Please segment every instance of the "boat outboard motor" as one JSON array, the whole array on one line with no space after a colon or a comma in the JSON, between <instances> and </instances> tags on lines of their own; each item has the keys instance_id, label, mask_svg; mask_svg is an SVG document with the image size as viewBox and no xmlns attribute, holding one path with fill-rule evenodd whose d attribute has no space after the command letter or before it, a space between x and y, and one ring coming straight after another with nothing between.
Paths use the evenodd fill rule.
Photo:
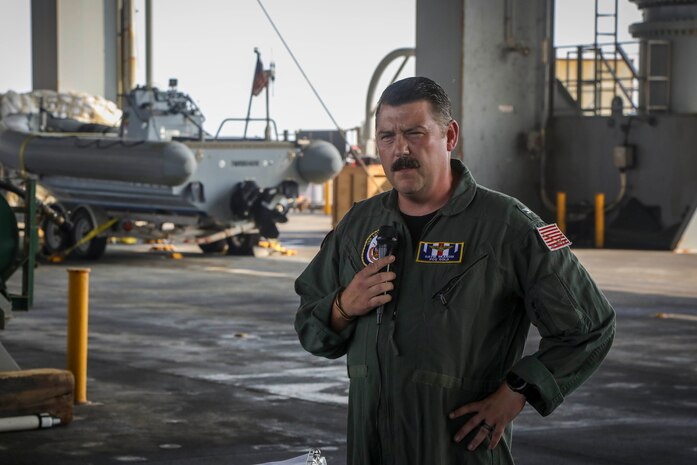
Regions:
<instances>
[{"instance_id":1,"label":"boat outboard motor","mask_svg":"<svg viewBox=\"0 0 697 465\"><path fill-rule=\"evenodd\" d=\"M259 233L266 238L273 239L279 237L279 231L275 223L286 223L288 219L285 214L287 210L277 201L278 197L289 198L295 198L298 194L298 188L297 183L290 181L285 181L276 187L261 189L255 181L248 180L235 185L231 194L230 207L233 214L237 219L253 219L259 229Z\"/></svg>"},{"instance_id":2,"label":"boat outboard motor","mask_svg":"<svg viewBox=\"0 0 697 465\"><path fill-rule=\"evenodd\" d=\"M261 192L261 190L256 182L252 181L245 181L235 185L233 188L230 200L230 208L235 218L240 219L246 219L250 218L252 209Z\"/></svg>"}]
</instances>

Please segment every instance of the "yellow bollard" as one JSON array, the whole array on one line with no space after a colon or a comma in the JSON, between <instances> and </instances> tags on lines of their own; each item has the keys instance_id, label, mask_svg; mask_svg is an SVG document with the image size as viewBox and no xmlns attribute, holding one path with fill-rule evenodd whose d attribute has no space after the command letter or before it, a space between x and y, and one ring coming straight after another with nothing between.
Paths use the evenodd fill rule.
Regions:
<instances>
[{"instance_id":1,"label":"yellow bollard","mask_svg":"<svg viewBox=\"0 0 697 465\"><path fill-rule=\"evenodd\" d=\"M327 215L331 215L332 211L331 196L331 181L327 181L324 185L324 213Z\"/></svg>"},{"instance_id":2,"label":"yellow bollard","mask_svg":"<svg viewBox=\"0 0 697 465\"><path fill-rule=\"evenodd\" d=\"M595 248L604 248L604 193L597 193L595 200Z\"/></svg>"},{"instance_id":3,"label":"yellow bollard","mask_svg":"<svg viewBox=\"0 0 697 465\"><path fill-rule=\"evenodd\" d=\"M567 233L566 226L566 193L561 191L557 193L557 224L560 230L565 234Z\"/></svg>"},{"instance_id":4,"label":"yellow bollard","mask_svg":"<svg viewBox=\"0 0 697 465\"><path fill-rule=\"evenodd\" d=\"M88 318L89 275L90 269L68 269L69 277L68 304L67 364L67 369L72 372L75 380L74 399L74 404L83 404L87 402L86 390L87 378L87 352Z\"/></svg>"}]
</instances>

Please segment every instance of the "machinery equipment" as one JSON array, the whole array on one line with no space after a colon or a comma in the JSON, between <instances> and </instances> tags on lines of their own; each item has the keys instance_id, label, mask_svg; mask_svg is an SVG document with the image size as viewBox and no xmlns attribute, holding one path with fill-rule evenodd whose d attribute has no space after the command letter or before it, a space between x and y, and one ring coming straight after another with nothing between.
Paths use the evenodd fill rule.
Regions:
<instances>
[{"instance_id":1,"label":"machinery equipment","mask_svg":"<svg viewBox=\"0 0 697 465\"><path fill-rule=\"evenodd\" d=\"M260 236L272 239L278 237L277 223L286 221L288 206L309 183L323 183L339 173L343 165L343 157L332 144L319 140L272 140L269 134L262 139L220 137L222 126L236 119L225 119L214 137L203 130L204 116L189 95L176 89L176 80L171 80L169 90L138 86L127 96L120 127L82 123L53 111L42 101L37 111L6 117L5 130L0 129L0 163L23 174L35 176L56 200L51 208L70 219L71 229L61 228L49 223L44 225L46 254L53 254L79 243L83 237L101 226L100 234L74 248L73 256L95 259L103 254L109 236L160 239L175 235L191 235L205 253L227 250L233 254L249 254Z\"/></svg>"},{"instance_id":2,"label":"machinery equipment","mask_svg":"<svg viewBox=\"0 0 697 465\"><path fill-rule=\"evenodd\" d=\"M12 317L12 310L27 310L33 305L33 285L35 258L38 247L37 220L37 210L35 198L36 183L32 180L27 180L23 191L10 184L0 180L0 191L10 191L22 196L24 200L24 204L20 211L23 217L23 224L24 234L20 243L20 231L16 218L15 211L1 194L0 197L0 329L4 329L5 321ZM7 287L8 280L20 268L22 272L22 279L21 290L19 294L10 293Z\"/></svg>"}]
</instances>

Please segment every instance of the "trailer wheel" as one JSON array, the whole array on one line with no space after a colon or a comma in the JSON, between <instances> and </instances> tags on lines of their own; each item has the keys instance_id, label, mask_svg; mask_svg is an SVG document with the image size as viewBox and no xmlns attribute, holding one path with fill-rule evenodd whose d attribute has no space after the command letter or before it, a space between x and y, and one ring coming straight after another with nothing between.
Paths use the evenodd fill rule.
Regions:
<instances>
[{"instance_id":1,"label":"trailer wheel","mask_svg":"<svg viewBox=\"0 0 697 465\"><path fill-rule=\"evenodd\" d=\"M227 245L225 238L217 241L209 243L199 243L198 245L201 250L205 254L221 253L225 251Z\"/></svg>"},{"instance_id":2,"label":"trailer wheel","mask_svg":"<svg viewBox=\"0 0 697 465\"><path fill-rule=\"evenodd\" d=\"M227 255L242 256L254 256L254 247L259 241L259 234L253 234L241 233L227 238L226 240L228 246Z\"/></svg>"},{"instance_id":3,"label":"trailer wheel","mask_svg":"<svg viewBox=\"0 0 697 465\"><path fill-rule=\"evenodd\" d=\"M72 234L73 243L76 244L86 235L98 226L93 217L86 208L79 208L72 216L73 229ZM81 259L98 259L104 254L106 247L107 237L96 237L74 248L72 254L74 256Z\"/></svg>"},{"instance_id":4,"label":"trailer wheel","mask_svg":"<svg viewBox=\"0 0 697 465\"><path fill-rule=\"evenodd\" d=\"M42 251L44 255L51 256L68 248L71 244L71 231L68 230L68 226L63 228L46 218L42 225L43 234L44 238ZM65 216L66 210L62 205L58 204L54 204L50 206L50 208Z\"/></svg>"}]
</instances>

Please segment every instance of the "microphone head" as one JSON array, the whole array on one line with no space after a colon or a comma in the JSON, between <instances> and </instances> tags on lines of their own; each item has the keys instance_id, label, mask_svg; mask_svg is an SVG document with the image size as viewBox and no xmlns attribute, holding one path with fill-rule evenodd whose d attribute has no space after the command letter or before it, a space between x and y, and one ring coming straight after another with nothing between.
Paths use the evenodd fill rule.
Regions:
<instances>
[{"instance_id":1,"label":"microphone head","mask_svg":"<svg viewBox=\"0 0 697 465\"><path fill-rule=\"evenodd\" d=\"M380 259L381 258L394 254L398 247L399 243L399 233L395 227L388 225L384 225L379 228L377 238L378 254Z\"/></svg>"}]
</instances>

